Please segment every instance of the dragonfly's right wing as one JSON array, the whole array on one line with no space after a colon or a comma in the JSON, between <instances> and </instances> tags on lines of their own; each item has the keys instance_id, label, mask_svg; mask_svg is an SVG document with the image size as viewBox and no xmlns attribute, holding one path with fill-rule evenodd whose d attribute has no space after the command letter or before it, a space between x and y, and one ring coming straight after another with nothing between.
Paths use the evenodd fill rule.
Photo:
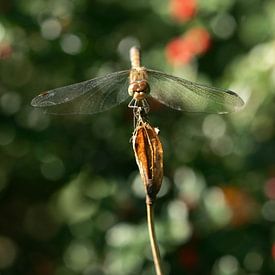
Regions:
<instances>
[{"instance_id":1,"label":"dragonfly's right wing","mask_svg":"<svg viewBox=\"0 0 275 275\"><path fill-rule=\"evenodd\" d=\"M43 93L39 95L32 100L31 105L35 107L40 107L46 110L47 113L56 114L91 114L104 111L112 107L121 103L129 97L127 89L129 84L129 70L112 73L105 76L96 78L78 83L63 87L54 89Z\"/></svg>"},{"instance_id":2,"label":"dragonfly's right wing","mask_svg":"<svg viewBox=\"0 0 275 275\"><path fill-rule=\"evenodd\" d=\"M160 102L176 110L194 112L219 113L227 113L236 111L241 108L244 104L243 100L235 93L229 90L216 88L193 82L177 77L160 72L147 69L148 76L148 80L150 87L150 96L151 96Z\"/></svg>"}]
</instances>

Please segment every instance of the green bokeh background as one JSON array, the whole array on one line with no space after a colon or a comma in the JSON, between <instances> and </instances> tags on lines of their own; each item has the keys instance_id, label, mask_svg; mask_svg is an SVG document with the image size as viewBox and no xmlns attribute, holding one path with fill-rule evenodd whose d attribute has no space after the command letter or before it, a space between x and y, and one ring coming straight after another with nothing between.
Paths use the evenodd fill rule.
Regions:
<instances>
[{"instance_id":1,"label":"green bokeh background","mask_svg":"<svg viewBox=\"0 0 275 275\"><path fill-rule=\"evenodd\" d=\"M41 91L77 82L129 67L128 46L136 41L143 48L143 65L179 76L220 87L227 87L237 92L247 103L245 109L238 113L228 115L190 114L182 113L160 106L153 106L150 115L150 122L159 128L165 156L165 178L155 210L158 236L166 274L261 275L275 273L275 157L274 99L275 83L275 2L271 0L199 0L197 15L188 22L178 22L171 16L168 0L133 1L111 0L50 0L0 1L0 46L9 43L13 53L0 61L0 274L19 275L47 275L154 274L146 225L144 194L129 140L133 130L131 112L125 103L109 111L91 116L51 116L29 106L31 99ZM212 37L212 46L207 53L182 66L172 67L165 56L165 49L170 40L197 26L206 28Z\"/></svg>"}]
</instances>

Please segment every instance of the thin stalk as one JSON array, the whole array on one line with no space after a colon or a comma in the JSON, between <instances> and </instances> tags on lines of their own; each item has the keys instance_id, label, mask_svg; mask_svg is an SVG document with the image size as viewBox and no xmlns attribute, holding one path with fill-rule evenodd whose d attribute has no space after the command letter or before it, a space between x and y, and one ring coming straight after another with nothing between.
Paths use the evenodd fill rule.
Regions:
<instances>
[{"instance_id":1,"label":"thin stalk","mask_svg":"<svg viewBox=\"0 0 275 275\"><path fill-rule=\"evenodd\" d=\"M156 275L162 275L164 274L162 270L161 264L161 260L160 256L159 249L157 241L155 232L154 223L153 207L152 202L151 204L147 198L146 209L147 207L147 220L148 228L150 239L151 248L153 257L154 265L155 265Z\"/></svg>"}]
</instances>

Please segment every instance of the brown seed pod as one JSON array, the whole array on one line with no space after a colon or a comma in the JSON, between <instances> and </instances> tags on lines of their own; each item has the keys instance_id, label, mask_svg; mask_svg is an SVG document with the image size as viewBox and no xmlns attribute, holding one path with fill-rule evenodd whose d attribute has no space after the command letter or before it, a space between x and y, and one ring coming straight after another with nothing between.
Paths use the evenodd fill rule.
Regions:
<instances>
[{"instance_id":1,"label":"brown seed pod","mask_svg":"<svg viewBox=\"0 0 275 275\"><path fill-rule=\"evenodd\" d=\"M158 136L158 129L154 128L147 122L140 121L136 127L133 135L132 142L136 160L145 187L147 198L147 203L152 204L156 198L156 196L160 189L163 177L163 152L162 145Z\"/></svg>"}]
</instances>

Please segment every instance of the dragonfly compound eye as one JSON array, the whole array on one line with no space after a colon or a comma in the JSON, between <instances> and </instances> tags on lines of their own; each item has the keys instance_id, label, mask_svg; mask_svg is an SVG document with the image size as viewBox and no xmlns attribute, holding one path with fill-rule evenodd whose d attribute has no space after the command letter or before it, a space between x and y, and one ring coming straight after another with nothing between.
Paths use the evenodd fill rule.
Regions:
<instances>
[{"instance_id":1,"label":"dragonfly compound eye","mask_svg":"<svg viewBox=\"0 0 275 275\"><path fill-rule=\"evenodd\" d=\"M130 84L128 88L128 94L131 96L133 96L136 91L137 93L138 87L138 83L134 82Z\"/></svg>"},{"instance_id":2,"label":"dragonfly compound eye","mask_svg":"<svg viewBox=\"0 0 275 275\"><path fill-rule=\"evenodd\" d=\"M138 93L142 92L144 93L148 93L149 89L149 85L148 85L147 81L143 80L141 81L136 81L130 84L128 90L129 95L132 96L133 96L134 93Z\"/></svg>"},{"instance_id":3,"label":"dragonfly compound eye","mask_svg":"<svg viewBox=\"0 0 275 275\"><path fill-rule=\"evenodd\" d=\"M139 82L139 86L137 92L142 92L147 93L149 89L149 86L147 81L145 80L143 80Z\"/></svg>"}]
</instances>

